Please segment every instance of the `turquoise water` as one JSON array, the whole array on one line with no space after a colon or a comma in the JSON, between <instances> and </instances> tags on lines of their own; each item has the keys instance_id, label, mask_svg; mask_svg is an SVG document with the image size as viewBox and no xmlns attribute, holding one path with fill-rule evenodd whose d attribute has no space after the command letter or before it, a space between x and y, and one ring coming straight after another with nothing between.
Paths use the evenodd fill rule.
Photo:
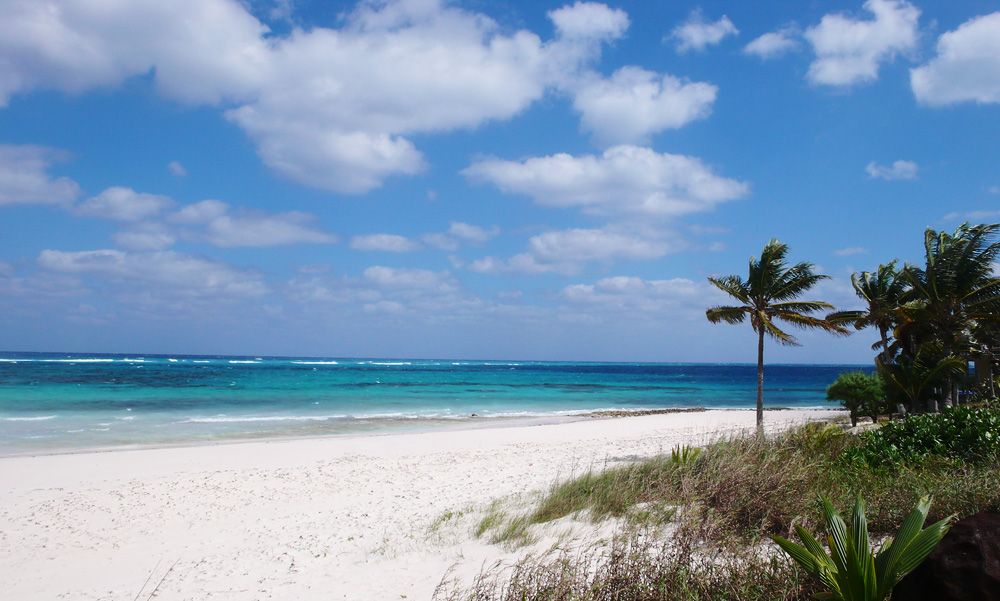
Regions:
<instances>
[{"instance_id":1,"label":"turquoise water","mask_svg":"<svg viewBox=\"0 0 1000 601\"><path fill-rule=\"evenodd\" d=\"M358 433L435 428L481 420L566 416L600 410L633 410L700 407L715 408L753 408L756 397L756 366L750 365L350 359L326 358L0 353L0 453L10 453L270 437ZM841 372L857 366L769 365L766 370L765 399L767 406L826 407L825 388Z\"/></svg>"}]
</instances>

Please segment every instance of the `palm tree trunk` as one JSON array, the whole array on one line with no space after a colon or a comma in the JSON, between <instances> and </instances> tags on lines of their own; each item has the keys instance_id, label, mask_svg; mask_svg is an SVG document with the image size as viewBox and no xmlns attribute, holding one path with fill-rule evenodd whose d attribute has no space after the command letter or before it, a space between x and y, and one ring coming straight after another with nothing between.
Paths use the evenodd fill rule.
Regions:
<instances>
[{"instance_id":1,"label":"palm tree trunk","mask_svg":"<svg viewBox=\"0 0 1000 601\"><path fill-rule=\"evenodd\" d=\"M884 328L879 328L880 333L882 342L882 350L881 354L883 363L888 364L890 358L888 344L888 339L887 332Z\"/></svg>"},{"instance_id":2,"label":"palm tree trunk","mask_svg":"<svg viewBox=\"0 0 1000 601\"><path fill-rule=\"evenodd\" d=\"M763 392L764 370L763 356L764 344L764 333L763 328L758 332L758 345L757 394L756 417L757 428L759 432L763 432Z\"/></svg>"}]
</instances>

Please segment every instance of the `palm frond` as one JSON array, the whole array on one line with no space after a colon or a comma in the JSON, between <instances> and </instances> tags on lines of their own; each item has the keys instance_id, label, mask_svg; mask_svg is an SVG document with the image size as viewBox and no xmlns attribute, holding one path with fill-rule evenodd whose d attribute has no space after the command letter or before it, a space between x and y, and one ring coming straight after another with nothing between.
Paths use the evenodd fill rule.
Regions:
<instances>
[{"instance_id":1,"label":"palm frond","mask_svg":"<svg viewBox=\"0 0 1000 601\"><path fill-rule=\"evenodd\" d=\"M706 312L706 317L712 323L718 323L722 322L730 324L736 324L744 322L750 310L746 307L719 306L710 308Z\"/></svg>"}]
</instances>

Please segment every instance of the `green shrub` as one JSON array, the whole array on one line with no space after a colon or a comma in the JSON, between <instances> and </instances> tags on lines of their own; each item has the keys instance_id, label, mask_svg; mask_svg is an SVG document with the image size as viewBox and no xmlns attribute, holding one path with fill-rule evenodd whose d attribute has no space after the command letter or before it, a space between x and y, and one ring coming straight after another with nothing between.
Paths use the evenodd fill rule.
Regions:
<instances>
[{"instance_id":1,"label":"green shrub","mask_svg":"<svg viewBox=\"0 0 1000 601\"><path fill-rule=\"evenodd\" d=\"M930 456L960 460L975 463L993 459L1000 453L1000 408L977 408L963 406L947 409L941 413L912 416L904 420L888 424L878 430L864 433L861 445L847 451L844 457L849 462L861 462L874 467L918 461Z\"/></svg>"},{"instance_id":2,"label":"green shrub","mask_svg":"<svg viewBox=\"0 0 1000 601\"><path fill-rule=\"evenodd\" d=\"M886 407L884 387L881 378L877 375L872 375L859 371L841 373L835 382L828 387L826 392L827 400L832 401L840 401L843 407L849 410L852 426L857 426L859 415L869 416L873 423L877 422L879 413Z\"/></svg>"}]
</instances>

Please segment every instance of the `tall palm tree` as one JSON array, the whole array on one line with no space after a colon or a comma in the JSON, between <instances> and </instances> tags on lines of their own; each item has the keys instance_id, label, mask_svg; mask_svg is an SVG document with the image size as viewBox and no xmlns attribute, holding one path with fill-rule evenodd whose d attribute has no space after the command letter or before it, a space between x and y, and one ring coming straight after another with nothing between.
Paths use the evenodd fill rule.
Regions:
<instances>
[{"instance_id":1,"label":"tall palm tree","mask_svg":"<svg viewBox=\"0 0 1000 601\"><path fill-rule=\"evenodd\" d=\"M891 355L889 341L889 333L893 331L900 318L899 307L902 299L909 288L908 281L896 267L896 260L880 265L875 272L852 273L851 280L855 292L868 305L864 310L842 311L829 314L826 319L833 323L853 326L857 331L869 327L875 327L879 332L880 340L873 348L882 348L879 357L883 363L889 363Z\"/></svg>"},{"instance_id":2,"label":"tall palm tree","mask_svg":"<svg viewBox=\"0 0 1000 601\"><path fill-rule=\"evenodd\" d=\"M905 316L919 326L925 327L941 344L943 356L949 356L959 353L971 353L976 325L1000 324L1000 278L993 274L994 265L1000 256L1000 242L990 241L1000 229L1000 224L984 225L971 225L964 223L952 234L927 229L925 233L925 269L909 265L902 271L912 286L912 299L902 307ZM946 404L951 404L951 394L946 394Z\"/></svg>"},{"instance_id":3,"label":"tall palm tree","mask_svg":"<svg viewBox=\"0 0 1000 601\"><path fill-rule=\"evenodd\" d=\"M746 281L736 275L708 278L711 283L742 304L734 306L718 306L707 309L706 316L711 323L741 324L749 317L752 328L758 334L757 425L760 430L763 424L763 352L765 334L782 344L798 346L797 340L779 328L774 321L782 321L801 328L823 330L845 335L849 332L842 326L808 314L823 310L833 310L833 306L826 302L793 300L829 276L813 274L813 264L802 262L786 268L785 257L789 248L775 238L764 246L759 262L756 257L751 257L749 263L749 274Z\"/></svg>"}]
</instances>

